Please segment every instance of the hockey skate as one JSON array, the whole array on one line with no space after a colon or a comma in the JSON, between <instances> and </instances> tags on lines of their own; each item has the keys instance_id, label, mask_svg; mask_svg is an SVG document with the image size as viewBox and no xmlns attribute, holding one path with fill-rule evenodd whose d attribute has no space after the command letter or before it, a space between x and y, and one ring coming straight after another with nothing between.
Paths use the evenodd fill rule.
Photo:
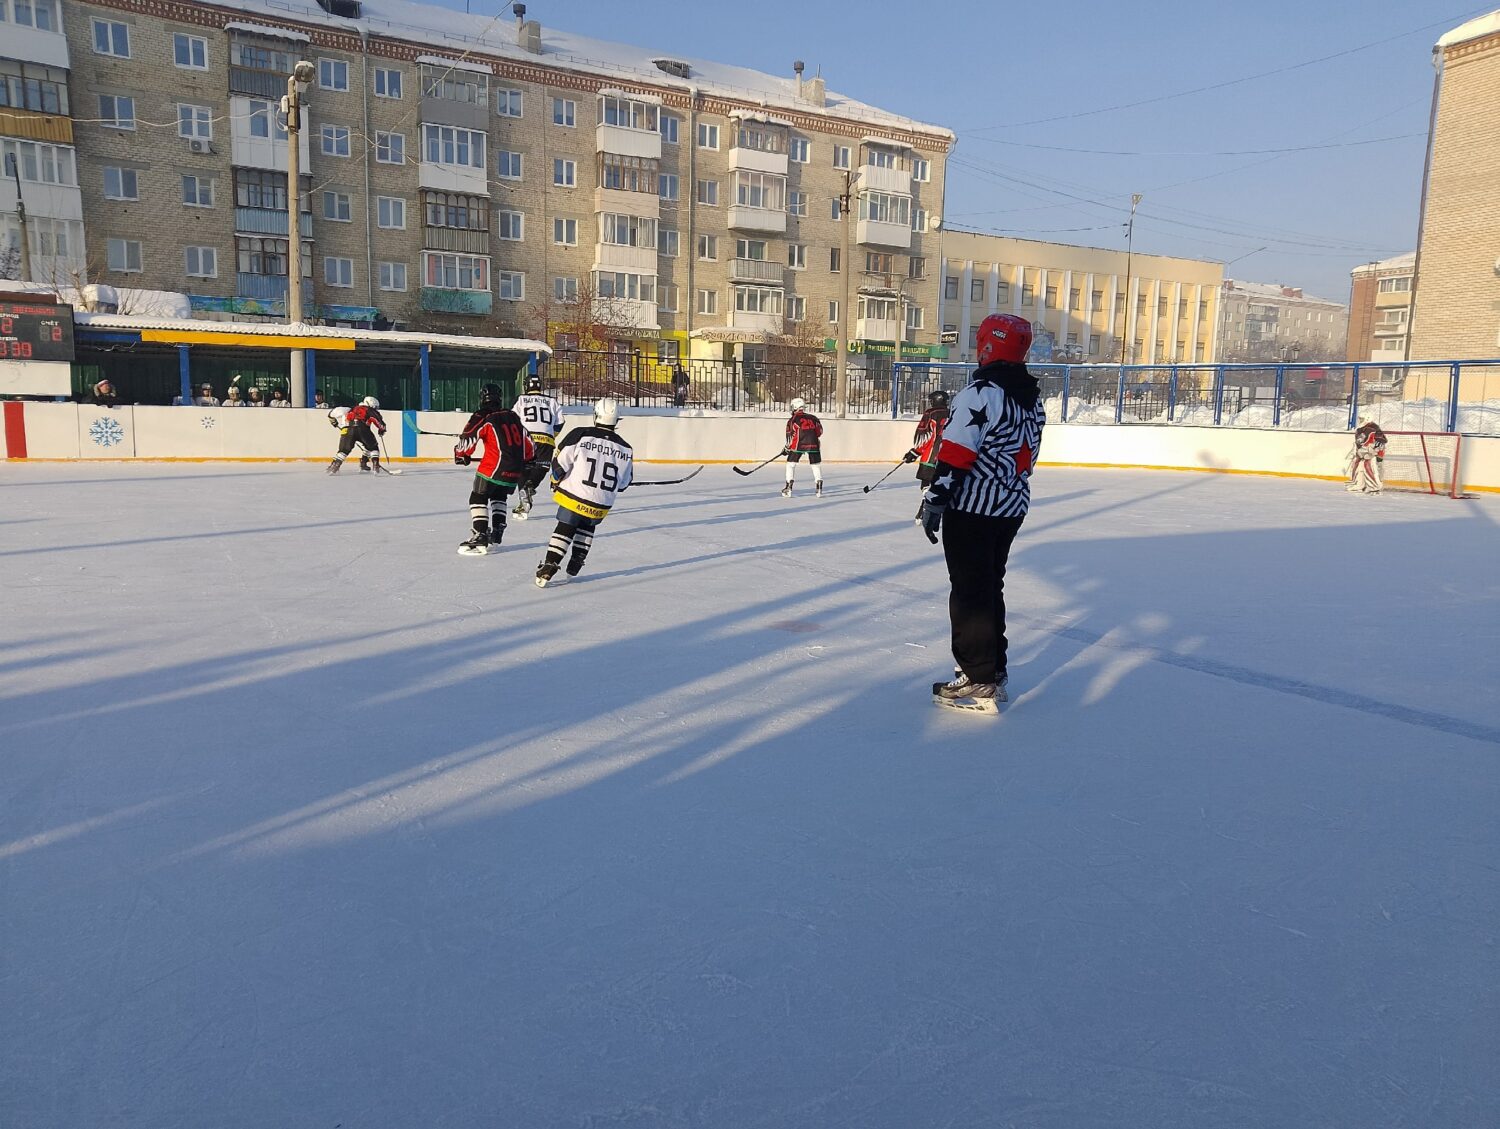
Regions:
<instances>
[{"instance_id":1,"label":"hockey skate","mask_svg":"<svg viewBox=\"0 0 1500 1129\"><path fill-rule=\"evenodd\" d=\"M460 544L456 551L462 555L487 555L490 549L491 543L488 533L482 532L475 532L468 540Z\"/></svg>"},{"instance_id":2,"label":"hockey skate","mask_svg":"<svg viewBox=\"0 0 1500 1129\"><path fill-rule=\"evenodd\" d=\"M530 492L523 492L512 512L515 517L519 520L528 520L530 511L532 507L532 496Z\"/></svg>"},{"instance_id":3,"label":"hockey skate","mask_svg":"<svg viewBox=\"0 0 1500 1129\"><path fill-rule=\"evenodd\" d=\"M556 575L558 570L557 564L544 561L537 569L535 580L537 587L546 588Z\"/></svg>"},{"instance_id":4,"label":"hockey skate","mask_svg":"<svg viewBox=\"0 0 1500 1129\"><path fill-rule=\"evenodd\" d=\"M342 463L340 460L333 460L326 469L326 473L330 475L335 475L339 473Z\"/></svg>"},{"instance_id":5,"label":"hockey skate","mask_svg":"<svg viewBox=\"0 0 1500 1129\"><path fill-rule=\"evenodd\" d=\"M933 684L932 689L934 704L948 708L991 714L998 714L998 704L1007 701L1006 681L1003 676L998 683L976 683L960 672L956 672L954 679L946 683L940 682Z\"/></svg>"},{"instance_id":6,"label":"hockey skate","mask_svg":"<svg viewBox=\"0 0 1500 1129\"><path fill-rule=\"evenodd\" d=\"M370 473L370 461L368 456L362 456L359 463L360 473Z\"/></svg>"},{"instance_id":7,"label":"hockey skate","mask_svg":"<svg viewBox=\"0 0 1500 1129\"><path fill-rule=\"evenodd\" d=\"M790 498L793 493L793 482L787 481L780 492L780 496L784 498Z\"/></svg>"},{"instance_id":8,"label":"hockey skate","mask_svg":"<svg viewBox=\"0 0 1500 1129\"><path fill-rule=\"evenodd\" d=\"M575 556L570 559L566 567L566 574L570 577L576 577L581 571L584 565L585 561Z\"/></svg>"},{"instance_id":9,"label":"hockey skate","mask_svg":"<svg viewBox=\"0 0 1500 1129\"><path fill-rule=\"evenodd\" d=\"M820 479L815 482L815 497L822 497L824 492L823 487L823 481Z\"/></svg>"}]
</instances>

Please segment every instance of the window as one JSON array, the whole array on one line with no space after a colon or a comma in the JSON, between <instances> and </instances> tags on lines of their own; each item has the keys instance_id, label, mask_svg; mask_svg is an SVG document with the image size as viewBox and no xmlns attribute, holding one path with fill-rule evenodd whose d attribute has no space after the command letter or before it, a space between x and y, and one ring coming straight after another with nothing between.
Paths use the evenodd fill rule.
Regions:
<instances>
[{"instance_id":1,"label":"window","mask_svg":"<svg viewBox=\"0 0 1500 1129\"><path fill-rule=\"evenodd\" d=\"M288 243L287 239L237 237L237 269L239 273L261 276L286 276L288 265ZM311 277L311 256L309 244L302 244L300 255L300 269L303 277Z\"/></svg>"},{"instance_id":2,"label":"window","mask_svg":"<svg viewBox=\"0 0 1500 1129\"><path fill-rule=\"evenodd\" d=\"M196 70L207 70L207 42L205 38L176 32L173 37L174 57L174 64L177 68Z\"/></svg>"},{"instance_id":3,"label":"window","mask_svg":"<svg viewBox=\"0 0 1500 1129\"><path fill-rule=\"evenodd\" d=\"M352 202L349 194L333 191L322 192L323 204L322 214L324 219L341 222L352 222Z\"/></svg>"},{"instance_id":4,"label":"window","mask_svg":"<svg viewBox=\"0 0 1500 1129\"><path fill-rule=\"evenodd\" d=\"M212 138L212 115L210 107L184 104L178 104L177 111L179 136L188 139L208 140Z\"/></svg>"},{"instance_id":5,"label":"window","mask_svg":"<svg viewBox=\"0 0 1500 1129\"><path fill-rule=\"evenodd\" d=\"M908 260L908 271L907 278L915 280L920 280L925 278L926 261L925 257L919 256L911 256Z\"/></svg>"},{"instance_id":6,"label":"window","mask_svg":"<svg viewBox=\"0 0 1500 1129\"><path fill-rule=\"evenodd\" d=\"M972 327L969 332L968 348L971 352L977 350L978 336L978 327Z\"/></svg>"},{"instance_id":7,"label":"window","mask_svg":"<svg viewBox=\"0 0 1500 1129\"><path fill-rule=\"evenodd\" d=\"M926 232L928 225L928 213L922 209L913 209L912 214L912 230L918 233L922 233Z\"/></svg>"},{"instance_id":8,"label":"window","mask_svg":"<svg viewBox=\"0 0 1500 1129\"><path fill-rule=\"evenodd\" d=\"M910 222L911 197L871 191L862 193L859 198L860 208L860 219L897 224L904 226Z\"/></svg>"},{"instance_id":9,"label":"window","mask_svg":"<svg viewBox=\"0 0 1500 1129\"><path fill-rule=\"evenodd\" d=\"M396 69L386 68L375 68L373 75L374 94L378 97L398 100L402 98L402 72ZM383 264L383 266L402 266L403 285L399 289L405 289L404 282L404 264Z\"/></svg>"},{"instance_id":10,"label":"window","mask_svg":"<svg viewBox=\"0 0 1500 1129\"><path fill-rule=\"evenodd\" d=\"M18 25L34 27L38 30L49 31L60 31L61 27L56 8L56 0L14 0L13 21ZM5 22L5 4L0 1L0 22Z\"/></svg>"},{"instance_id":11,"label":"window","mask_svg":"<svg viewBox=\"0 0 1500 1129\"><path fill-rule=\"evenodd\" d=\"M849 169L851 166L851 150L849 146L835 145L833 148L833 167L837 169Z\"/></svg>"},{"instance_id":12,"label":"window","mask_svg":"<svg viewBox=\"0 0 1500 1129\"><path fill-rule=\"evenodd\" d=\"M802 296L787 296L786 301L786 319L791 322L798 323L805 321L806 315L806 299Z\"/></svg>"},{"instance_id":13,"label":"window","mask_svg":"<svg viewBox=\"0 0 1500 1129\"><path fill-rule=\"evenodd\" d=\"M324 282L331 287L346 288L352 287L353 260L349 258L333 257L324 257Z\"/></svg>"},{"instance_id":14,"label":"window","mask_svg":"<svg viewBox=\"0 0 1500 1129\"><path fill-rule=\"evenodd\" d=\"M750 286L733 286L735 312L779 315L783 313L783 305L784 291L778 287Z\"/></svg>"},{"instance_id":15,"label":"window","mask_svg":"<svg viewBox=\"0 0 1500 1129\"><path fill-rule=\"evenodd\" d=\"M214 206L214 179L193 174L184 174L181 178L183 204L187 206L210 208Z\"/></svg>"},{"instance_id":16,"label":"window","mask_svg":"<svg viewBox=\"0 0 1500 1129\"><path fill-rule=\"evenodd\" d=\"M600 219L600 242L611 245L651 248L658 244L656 219L623 214L605 213Z\"/></svg>"},{"instance_id":17,"label":"window","mask_svg":"<svg viewBox=\"0 0 1500 1129\"><path fill-rule=\"evenodd\" d=\"M757 261L768 261L768 242L763 239L753 239L741 238L736 240L736 258Z\"/></svg>"},{"instance_id":18,"label":"window","mask_svg":"<svg viewBox=\"0 0 1500 1129\"><path fill-rule=\"evenodd\" d=\"M387 291L403 292L407 290L407 268L405 263L395 262L382 262L378 264L379 274L379 290Z\"/></svg>"},{"instance_id":19,"label":"window","mask_svg":"<svg viewBox=\"0 0 1500 1129\"><path fill-rule=\"evenodd\" d=\"M663 112L659 116L659 130L663 142L669 144L679 144L681 119L674 115Z\"/></svg>"},{"instance_id":20,"label":"window","mask_svg":"<svg viewBox=\"0 0 1500 1129\"><path fill-rule=\"evenodd\" d=\"M806 270L806 245L800 244L788 244L788 268L796 270Z\"/></svg>"},{"instance_id":21,"label":"window","mask_svg":"<svg viewBox=\"0 0 1500 1129\"><path fill-rule=\"evenodd\" d=\"M523 92L516 89L499 89L497 93L496 107L498 115L507 117L518 118L523 117Z\"/></svg>"},{"instance_id":22,"label":"window","mask_svg":"<svg viewBox=\"0 0 1500 1129\"><path fill-rule=\"evenodd\" d=\"M1410 292L1411 276L1380 279L1378 283L1378 293Z\"/></svg>"},{"instance_id":23,"label":"window","mask_svg":"<svg viewBox=\"0 0 1500 1129\"><path fill-rule=\"evenodd\" d=\"M325 155L340 157L349 157L351 153L349 128L330 125L323 125L321 129L321 152Z\"/></svg>"},{"instance_id":24,"label":"window","mask_svg":"<svg viewBox=\"0 0 1500 1129\"><path fill-rule=\"evenodd\" d=\"M140 272L142 268L142 245L140 241L111 238L107 240L107 266L110 271L126 273Z\"/></svg>"},{"instance_id":25,"label":"window","mask_svg":"<svg viewBox=\"0 0 1500 1129\"><path fill-rule=\"evenodd\" d=\"M185 260L185 274L190 277L211 278L217 277L216 248L208 246L188 246L184 248Z\"/></svg>"},{"instance_id":26,"label":"window","mask_svg":"<svg viewBox=\"0 0 1500 1129\"><path fill-rule=\"evenodd\" d=\"M522 179L523 171L523 155L518 152L502 150L498 152L497 163L497 175L502 179L518 181Z\"/></svg>"},{"instance_id":27,"label":"window","mask_svg":"<svg viewBox=\"0 0 1500 1129\"><path fill-rule=\"evenodd\" d=\"M240 207L273 210L285 213L287 209L287 174L264 170L236 169L234 173L236 205ZM304 195L301 211L307 212L308 203Z\"/></svg>"},{"instance_id":28,"label":"window","mask_svg":"<svg viewBox=\"0 0 1500 1129\"><path fill-rule=\"evenodd\" d=\"M735 173L736 202L739 206L781 211L785 205L786 180L783 176L761 172L740 170Z\"/></svg>"},{"instance_id":29,"label":"window","mask_svg":"<svg viewBox=\"0 0 1500 1129\"><path fill-rule=\"evenodd\" d=\"M659 191L658 178L658 163L656 159L610 153L598 154L598 179L599 187L612 190L655 194Z\"/></svg>"},{"instance_id":30,"label":"window","mask_svg":"<svg viewBox=\"0 0 1500 1129\"><path fill-rule=\"evenodd\" d=\"M828 322L831 324L840 324L840 309L838 300L830 300L828 304Z\"/></svg>"},{"instance_id":31,"label":"window","mask_svg":"<svg viewBox=\"0 0 1500 1129\"><path fill-rule=\"evenodd\" d=\"M1010 302L1010 286L1008 282L1002 280L997 282L996 291L996 301L998 305L1008 305Z\"/></svg>"},{"instance_id":32,"label":"window","mask_svg":"<svg viewBox=\"0 0 1500 1129\"><path fill-rule=\"evenodd\" d=\"M456 102L477 107L483 107L488 102L489 74L453 68L445 64L422 64L421 69L421 83L423 97Z\"/></svg>"},{"instance_id":33,"label":"window","mask_svg":"<svg viewBox=\"0 0 1500 1129\"><path fill-rule=\"evenodd\" d=\"M576 187L576 162L570 159L554 158L554 185L562 187Z\"/></svg>"},{"instance_id":34,"label":"window","mask_svg":"<svg viewBox=\"0 0 1500 1129\"><path fill-rule=\"evenodd\" d=\"M896 321L897 317L897 301L892 298L879 298L871 296L862 296L858 299L857 318L871 320Z\"/></svg>"},{"instance_id":35,"label":"window","mask_svg":"<svg viewBox=\"0 0 1500 1129\"><path fill-rule=\"evenodd\" d=\"M948 276L945 280L944 296L945 300L954 301L958 299L959 286L960 282L959 278L954 276Z\"/></svg>"},{"instance_id":36,"label":"window","mask_svg":"<svg viewBox=\"0 0 1500 1129\"><path fill-rule=\"evenodd\" d=\"M1034 286L1027 284L1022 284L1021 306L1028 307L1034 306L1035 302L1035 295Z\"/></svg>"},{"instance_id":37,"label":"window","mask_svg":"<svg viewBox=\"0 0 1500 1129\"><path fill-rule=\"evenodd\" d=\"M1079 288L1070 288L1068 309L1071 311L1077 311L1080 307L1081 292Z\"/></svg>"},{"instance_id":38,"label":"window","mask_svg":"<svg viewBox=\"0 0 1500 1129\"><path fill-rule=\"evenodd\" d=\"M1049 309L1057 309L1059 296L1057 286L1048 286L1045 290L1045 307Z\"/></svg>"},{"instance_id":39,"label":"window","mask_svg":"<svg viewBox=\"0 0 1500 1129\"><path fill-rule=\"evenodd\" d=\"M1096 312L1103 309L1103 290L1091 290L1090 297L1090 310Z\"/></svg>"},{"instance_id":40,"label":"window","mask_svg":"<svg viewBox=\"0 0 1500 1129\"><path fill-rule=\"evenodd\" d=\"M122 58L130 58L129 27L124 23L95 18L92 23L93 48L95 53Z\"/></svg>"},{"instance_id":41,"label":"window","mask_svg":"<svg viewBox=\"0 0 1500 1129\"><path fill-rule=\"evenodd\" d=\"M834 197L831 201L831 219L837 221L841 221L843 217L842 204L840 197Z\"/></svg>"},{"instance_id":42,"label":"window","mask_svg":"<svg viewBox=\"0 0 1500 1129\"><path fill-rule=\"evenodd\" d=\"M661 173L659 177L659 196L662 201L675 201L679 199L679 187L680 183L678 174Z\"/></svg>"},{"instance_id":43,"label":"window","mask_svg":"<svg viewBox=\"0 0 1500 1129\"><path fill-rule=\"evenodd\" d=\"M931 177L930 164L928 160L920 158L914 158L912 162L912 181L925 183L930 181Z\"/></svg>"},{"instance_id":44,"label":"window","mask_svg":"<svg viewBox=\"0 0 1500 1129\"><path fill-rule=\"evenodd\" d=\"M424 285L431 287L484 291L489 291L489 258L471 255L423 252L423 271Z\"/></svg>"},{"instance_id":45,"label":"window","mask_svg":"<svg viewBox=\"0 0 1500 1129\"><path fill-rule=\"evenodd\" d=\"M800 191L789 191L787 210L789 215L803 217L807 216L807 194Z\"/></svg>"},{"instance_id":46,"label":"window","mask_svg":"<svg viewBox=\"0 0 1500 1129\"><path fill-rule=\"evenodd\" d=\"M405 163L404 147L405 139L404 135L399 133L391 133L377 132L375 136L376 140L376 162L381 163L400 165Z\"/></svg>"},{"instance_id":47,"label":"window","mask_svg":"<svg viewBox=\"0 0 1500 1129\"><path fill-rule=\"evenodd\" d=\"M22 180L45 184L71 186L77 185L73 148L66 146L16 140L0 140L0 150L6 158L13 161ZM6 175L5 162L0 162L0 176Z\"/></svg>"},{"instance_id":48,"label":"window","mask_svg":"<svg viewBox=\"0 0 1500 1129\"><path fill-rule=\"evenodd\" d=\"M717 235L698 235L697 240L697 258L701 260L717 260Z\"/></svg>"},{"instance_id":49,"label":"window","mask_svg":"<svg viewBox=\"0 0 1500 1129\"><path fill-rule=\"evenodd\" d=\"M841 248L835 247L829 249L829 269L831 273L839 273L841 269Z\"/></svg>"},{"instance_id":50,"label":"window","mask_svg":"<svg viewBox=\"0 0 1500 1129\"><path fill-rule=\"evenodd\" d=\"M893 266L893 255L889 253L873 252L866 252L865 273L877 275L891 275Z\"/></svg>"},{"instance_id":51,"label":"window","mask_svg":"<svg viewBox=\"0 0 1500 1129\"><path fill-rule=\"evenodd\" d=\"M699 204L710 206L717 206L719 202L719 183L715 180L700 179L696 183L696 199Z\"/></svg>"},{"instance_id":52,"label":"window","mask_svg":"<svg viewBox=\"0 0 1500 1129\"><path fill-rule=\"evenodd\" d=\"M665 339L657 341L657 355L659 363L669 365L678 362L681 358L681 342L673 339Z\"/></svg>"},{"instance_id":53,"label":"window","mask_svg":"<svg viewBox=\"0 0 1500 1129\"><path fill-rule=\"evenodd\" d=\"M486 169L486 148L487 136L486 132L442 125L424 124L424 160L430 163L479 169Z\"/></svg>"},{"instance_id":54,"label":"window","mask_svg":"<svg viewBox=\"0 0 1500 1129\"><path fill-rule=\"evenodd\" d=\"M554 218L554 244L566 246L573 246L577 245L578 240L576 219Z\"/></svg>"},{"instance_id":55,"label":"window","mask_svg":"<svg viewBox=\"0 0 1500 1129\"><path fill-rule=\"evenodd\" d=\"M808 138L792 137L788 143L788 152L790 160L799 163L810 163L810 142Z\"/></svg>"},{"instance_id":56,"label":"window","mask_svg":"<svg viewBox=\"0 0 1500 1129\"><path fill-rule=\"evenodd\" d=\"M497 273L498 296L502 301L524 301L524 283L525 277L523 272L501 271Z\"/></svg>"},{"instance_id":57,"label":"window","mask_svg":"<svg viewBox=\"0 0 1500 1129\"><path fill-rule=\"evenodd\" d=\"M906 328L910 330L922 330L925 326L925 308L917 306L908 306L906 312Z\"/></svg>"},{"instance_id":58,"label":"window","mask_svg":"<svg viewBox=\"0 0 1500 1129\"><path fill-rule=\"evenodd\" d=\"M324 59L320 59L318 63L318 84L321 90L336 91L349 91L349 71L347 62Z\"/></svg>"},{"instance_id":59,"label":"window","mask_svg":"<svg viewBox=\"0 0 1500 1129\"><path fill-rule=\"evenodd\" d=\"M278 140L283 141L288 137L283 122L277 120L276 107L272 102L256 99L248 100L249 112L248 124L250 136L265 138L273 136Z\"/></svg>"},{"instance_id":60,"label":"window","mask_svg":"<svg viewBox=\"0 0 1500 1129\"><path fill-rule=\"evenodd\" d=\"M428 192L424 194L425 226L477 231L489 231L489 200L480 197L460 194Z\"/></svg>"},{"instance_id":61,"label":"window","mask_svg":"<svg viewBox=\"0 0 1500 1129\"><path fill-rule=\"evenodd\" d=\"M656 287L654 275L643 275L619 272L596 272L594 276L595 294L601 298L635 300L652 302L656 300L655 291Z\"/></svg>"},{"instance_id":62,"label":"window","mask_svg":"<svg viewBox=\"0 0 1500 1129\"><path fill-rule=\"evenodd\" d=\"M717 291L700 288L697 292L697 313L701 315L713 315L717 313Z\"/></svg>"},{"instance_id":63,"label":"window","mask_svg":"<svg viewBox=\"0 0 1500 1129\"><path fill-rule=\"evenodd\" d=\"M578 297L578 279L573 277L554 277L554 300L561 302L569 302L576 301Z\"/></svg>"},{"instance_id":64,"label":"window","mask_svg":"<svg viewBox=\"0 0 1500 1129\"><path fill-rule=\"evenodd\" d=\"M679 311L679 287L674 284L660 284L658 288L658 309L665 312L675 313Z\"/></svg>"},{"instance_id":65,"label":"window","mask_svg":"<svg viewBox=\"0 0 1500 1129\"><path fill-rule=\"evenodd\" d=\"M98 99L99 105L99 116L102 126L125 130L136 130L133 97L124 96L100 95Z\"/></svg>"},{"instance_id":66,"label":"window","mask_svg":"<svg viewBox=\"0 0 1500 1129\"><path fill-rule=\"evenodd\" d=\"M658 107L653 104L617 95L603 94L599 99L600 120L602 124L646 132L656 132L658 128Z\"/></svg>"},{"instance_id":67,"label":"window","mask_svg":"<svg viewBox=\"0 0 1500 1129\"><path fill-rule=\"evenodd\" d=\"M677 229L659 228L658 235L658 254L664 257L679 257L679 233Z\"/></svg>"},{"instance_id":68,"label":"window","mask_svg":"<svg viewBox=\"0 0 1500 1129\"><path fill-rule=\"evenodd\" d=\"M867 164L871 167L894 169L896 165L896 155L892 151L871 146L867 150Z\"/></svg>"},{"instance_id":69,"label":"window","mask_svg":"<svg viewBox=\"0 0 1500 1129\"><path fill-rule=\"evenodd\" d=\"M1099 355L1100 351L1101 339L1099 334L1090 334L1088 341L1088 355L1093 356Z\"/></svg>"},{"instance_id":70,"label":"window","mask_svg":"<svg viewBox=\"0 0 1500 1129\"><path fill-rule=\"evenodd\" d=\"M576 126L576 102L572 100L554 97L552 101L552 120L555 125L572 128Z\"/></svg>"},{"instance_id":71,"label":"window","mask_svg":"<svg viewBox=\"0 0 1500 1129\"><path fill-rule=\"evenodd\" d=\"M0 107L32 110L46 113L68 115L71 111L66 82L68 71L56 68L42 68L11 62L0 67ZM4 0L0 0L0 22L3 22Z\"/></svg>"},{"instance_id":72,"label":"window","mask_svg":"<svg viewBox=\"0 0 1500 1129\"><path fill-rule=\"evenodd\" d=\"M103 170L104 195L106 199L117 200L138 200L138 175L136 170L107 166Z\"/></svg>"},{"instance_id":73,"label":"window","mask_svg":"<svg viewBox=\"0 0 1500 1129\"><path fill-rule=\"evenodd\" d=\"M498 239L509 241L522 241L524 237L524 215L521 211L503 209L496 212L496 233Z\"/></svg>"},{"instance_id":74,"label":"window","mask_svg":"<svg viewBox=\"0 0 1500 1129\"><path fill-rule=\"evenodd\" d=\"M406 226L406 201L400 198L381 196L377 198L377 227L384 229L404 230Z\"/></svg>"},{"instance_id":75,"label":"window","mask_svg":"<svg viewBox=\"0 0 1500 1129\"><path fill-rule=\"evenodd\" d=\"M701 122L697 125L697 146L702 149L715 150L719 149L719 125Z\"/></svg>"}]
</instances>

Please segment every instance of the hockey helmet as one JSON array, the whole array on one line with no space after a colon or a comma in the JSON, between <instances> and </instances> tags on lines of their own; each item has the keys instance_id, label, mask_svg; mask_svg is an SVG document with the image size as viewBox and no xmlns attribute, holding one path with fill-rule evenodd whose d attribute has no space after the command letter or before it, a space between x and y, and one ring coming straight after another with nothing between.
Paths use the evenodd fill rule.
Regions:
<instances>
[{"instance_id":1,"label":"hockey helmet","mask_svg":"<svg viewBox=\"0 0 1500 1129\"><path fill-rule=\"evenodd\" d=\"M533 373L528 375L525 380L524 387L526 392L531 393L537 393L542 391L543 387L543 382L541 376Z\"/></svg>"},{"instance_id":2,"label":"hockey helmet","mask_svg":"<svg viewBox=\"0 0 1500 1129\"><path fill-rule=\"evenodd\" d=\"M1012 314L991 314L982 321L977 332L977 359L981 366L999 362L1017 364L1024 363L1031 344L1033 335L1031 323L1025 319Z\"/></svg>"},{"instance_id":3,"label":"hockey helmet","mask_svg":"<svg viewBox=\"0 0 1500 1129\"><path fill-rule=\"evenodd\" d=\"M806 401L800 397L792 399L789 403L789 407L793 413L800 412L806 407Z\"/></svg>"},{"instance_id":4,"label":"hockey helmet","mask_svg":"<svg viewBox=\"0 0 1500 1129\"><path fill-rule=\"evenodd\" d=\"M380 405L378 400L373 396L365 396L361 402L363 406L370 408L379 409Z\"/></svg>"},{"instance_id":5,"label":"hockey helmet","mask_svg":"<svg viewBox=\"0 0 1500 1129\"><path fill-rule=\"evenodd\" d=\"M620 415L620 405L615 399L606 397L596 402L593 408L593 416L595 426L606 428L613 428L617 426Z\"/></svg>"},{"instance_id":6,"label":"hockey helmet","mask_svg":"<svg viewBox=\"0 0 1500 1129\"><path fill-rule=\"evenodd\" d=\"M929 394L929 407L935 409L947 407L949 402L948 394L942 390L935 390Z\"/></svg>"},{"instance_id":7,"label":"hockey helmet","mask_svg":"<svg viewBox=\"0 0 1500 1129\"><path fill-rule=\"evenodd\" d=\"M493 383L485 383L480 390L480 406L497 405L503 403L503 394L499 386Z\"/></svg>"}]
</instances>

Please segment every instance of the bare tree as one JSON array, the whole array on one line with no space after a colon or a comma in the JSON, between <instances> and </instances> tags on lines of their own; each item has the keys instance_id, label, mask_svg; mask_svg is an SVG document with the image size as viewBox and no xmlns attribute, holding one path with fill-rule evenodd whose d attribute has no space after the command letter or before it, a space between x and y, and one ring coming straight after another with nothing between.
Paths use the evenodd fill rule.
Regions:
<instances>
[{"instance_id":1,"label":"bare tree","mask_svg":"<svg viewBox=\"0 0 1500 1129\"><path fill-rule=\"evenodd\" d=\"M19 281L21 259L19 246L11 244L0 247L0 279Z\"/></svg>"}]
</instances>

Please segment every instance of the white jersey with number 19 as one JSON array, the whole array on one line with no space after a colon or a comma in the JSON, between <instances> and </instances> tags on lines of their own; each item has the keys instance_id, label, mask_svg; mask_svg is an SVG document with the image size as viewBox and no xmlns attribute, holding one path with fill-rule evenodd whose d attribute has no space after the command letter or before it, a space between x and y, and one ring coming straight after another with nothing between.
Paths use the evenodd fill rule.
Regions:
<instances>
[{"instance_id":1,"label":"white jersey with number 19","mask_svg":"<svg viewBox=\"0 0 1500 1129\"><path fill-rule=\"evenodd\" d=\"M551 474L555 501L564 508L594 520L599 520L606 516L618 497L631 483L633 471L633 453L631 445L610 429L592 426L573 430L559 443L553 459Z\"/></svg>"},{"instance_id":2,"label":"white jersey with number 19","mask_svg":"<svg viewBox=\"0 0 1500 1129\"><path fill-rule=\"evenodd\" d=\"M521 420L523 425L533 438L534 443L553 445L564 424L564 411L559 401L553 397L542 393L525 393L517 399L512 409Z\"/></svg>"}]
</instances>

